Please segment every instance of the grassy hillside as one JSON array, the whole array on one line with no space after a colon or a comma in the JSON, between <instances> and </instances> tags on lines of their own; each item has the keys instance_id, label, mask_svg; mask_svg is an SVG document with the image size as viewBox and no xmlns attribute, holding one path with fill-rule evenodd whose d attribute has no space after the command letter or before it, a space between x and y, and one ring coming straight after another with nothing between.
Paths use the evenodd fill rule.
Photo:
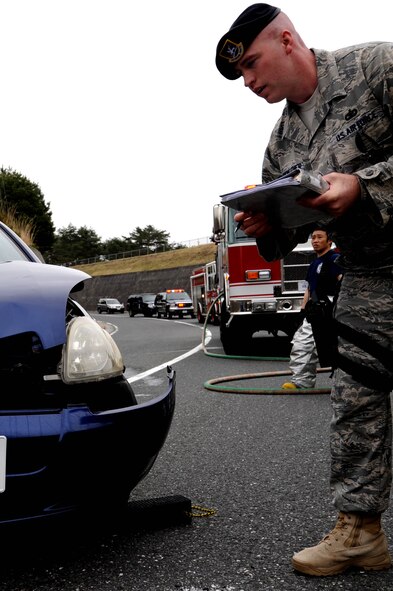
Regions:
<instances>
[{"instance_id":1,"label":"grassy hillside","mask_svg":"<svg viewBox=\"0 0 393 591\"><path fill-rule=\"evenodd\" d=\"M119 259L111 261L98 262L93 264L81 265L74 267L84 271L92 276L99 276L158 270L167 269L192 265L198 266L214 260L215 256L216 248L215 244L211 243L198 246L160 253L142 256Z\"/></svg>"}]
</instances>

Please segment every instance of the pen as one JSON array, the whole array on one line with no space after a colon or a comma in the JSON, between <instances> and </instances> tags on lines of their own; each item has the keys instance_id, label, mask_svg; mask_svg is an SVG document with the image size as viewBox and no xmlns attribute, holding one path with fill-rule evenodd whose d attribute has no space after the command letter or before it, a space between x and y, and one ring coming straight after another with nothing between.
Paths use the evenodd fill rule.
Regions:
<instances>
[{"instance_id":1,"label":"pen","mask_svg":"<svg viewBox=\"0 0 393 591\"><path fill-rule=\"evenodd\" d=\"M241 227L243 223L244 220L242 220L238 222L237 227L236 225L235 233L237 233L240 228L241 230Z\"/></svg>"}]
</instances>

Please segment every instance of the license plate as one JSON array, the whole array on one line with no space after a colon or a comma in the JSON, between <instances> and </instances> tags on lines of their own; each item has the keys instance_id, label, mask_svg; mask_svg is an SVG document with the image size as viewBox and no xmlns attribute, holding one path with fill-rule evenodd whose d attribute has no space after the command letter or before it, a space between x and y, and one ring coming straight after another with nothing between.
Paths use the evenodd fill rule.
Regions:
<instances>
[{"instance_id":1,"label":"license plate","mask_svg":"<svg viewBox=\"0 0 393 591\"><path fill-rule=\"evenodd\" d=\"M6 474L6 454L7 438L4 436L0 436L0 493L1 493L5 491Z\"/></svg>"}]
</instances>

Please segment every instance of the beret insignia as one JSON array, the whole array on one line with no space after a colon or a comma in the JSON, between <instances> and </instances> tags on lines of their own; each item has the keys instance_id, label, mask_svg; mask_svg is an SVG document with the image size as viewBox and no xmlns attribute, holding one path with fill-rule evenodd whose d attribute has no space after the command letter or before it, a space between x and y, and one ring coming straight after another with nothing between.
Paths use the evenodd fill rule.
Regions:
<instances>
[{"instance_id":1,"label":"beret insignia","mask_svg":"<svg viewBox=\"0 0 393 591\"><path fill-rule=\"evenodd\" d=\"M241 58L244 53L244 48L241 42L237 43L227 39L224 44L219 54L222 58L226 59L230 62L237 62Z\"/></svg>"}]
</instances>

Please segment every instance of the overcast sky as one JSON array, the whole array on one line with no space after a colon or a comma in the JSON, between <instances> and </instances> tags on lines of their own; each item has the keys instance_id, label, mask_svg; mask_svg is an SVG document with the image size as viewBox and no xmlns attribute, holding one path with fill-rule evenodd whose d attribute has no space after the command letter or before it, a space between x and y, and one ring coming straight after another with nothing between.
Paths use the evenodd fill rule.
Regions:
<instances>
[{"instance_id":1,"label":"overcast sky","mask_svg":"<svg viewBox=\"0 0 393 591\"><path fill-rule=\"evenodd\" d=\"M0 37L2 118L0 142L0 166L10 167L39 185L53 215L56 230L69 225L91 227L103 239L126 236L136 228L150 225L170 233L170 242L180 242L210 236L212 228L212 206L220 201L220 195L260 181L261 160L272 128L284 104L269 105L244 88L241 80L229 82L215 68L215 51L218 40L250 2L238 0L61 0L0 0L2 28ZM373 40L393 41L393 4L384 0L369 2L346 0L283 0L277 4L294 22L309 47L330 49Z\"/></svg>"}]
</instances>

